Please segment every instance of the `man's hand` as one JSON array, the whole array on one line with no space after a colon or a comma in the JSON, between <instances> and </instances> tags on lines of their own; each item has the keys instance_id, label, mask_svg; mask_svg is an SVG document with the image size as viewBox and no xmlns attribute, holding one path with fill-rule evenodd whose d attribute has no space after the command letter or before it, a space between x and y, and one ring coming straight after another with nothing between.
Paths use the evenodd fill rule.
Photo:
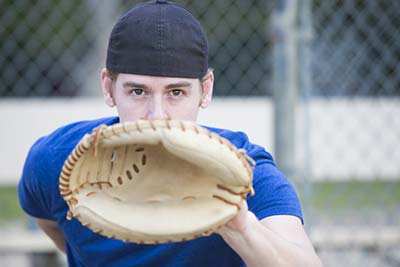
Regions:
<instances>
[{"instance_id":1,"label":"man's hand","mask_svg":"<svg viewBox=\"0 0 400 267\"><path fill-rule=\"evenodd\" d=\"M255 266L259 267L270 266L322 266L321 262L316 254L312 245L303 229L300 219L294 216L284 215L271 216L259 221L257 217L249 210L246 202L243 202L239 213L230 221L218 230L218 232L229 246L246 262L246 266Z\"/></svg>"},{"instance_id":2,"label":"man's hand","mask_svg":"<svg viewBox=\"0 0 400 267\"><path fill-rule=\"evenodd\" d=\"M243 200L240 210L236 216L233 219L223 226L217 231L220 235L224 236L224 235L229 233L230 232L244 232L249 222L252 218L249 217L255 217L254 213L249 212L247 202Z\"/></svg>"}]
</instances>

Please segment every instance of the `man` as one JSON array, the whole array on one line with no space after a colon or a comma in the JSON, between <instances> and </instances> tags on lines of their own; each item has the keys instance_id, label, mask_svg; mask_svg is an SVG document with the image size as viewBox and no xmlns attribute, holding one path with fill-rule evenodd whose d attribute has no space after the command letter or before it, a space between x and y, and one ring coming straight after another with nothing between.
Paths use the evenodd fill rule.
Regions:
<instances>
[{"instance_id":1,"label":"man","mask_svg":"<svg viewBox=\"0 0 400 267\"><path fill-rule=\"evenodd\" d=\"M189 11L178 5L160 0L137 5L125 12L118 20L111 33L108 49L106 67L100 75L106 104L117 109L119 117L108 118L74 123L63 127L37 141L32 147L26 161L19 187L20 204L26 212L35 217L39 225L61 251L66 252L70 266L243 266L244 262L248 266L319 266L320 262L302 226L302 216L297 196L291 184L277 169L270 155L261 147L251 144L244 134L221 129L208 128L228 139L239 148L245 148L257 164L254 170L254 187L256 194L245 201L237 216L213 235L189 241L156 245L140 245L107 238L94 233L74 219L66 221L67 206L58 191L58 179L63 163L82 136L101 124L111 125L118 122L134 121L140 119L175 119L196 121L199 109L207 107L211 100L214 78L212 70L208 68L208 48L207 39L200 24Z\"/></svg>"}]
</instances>

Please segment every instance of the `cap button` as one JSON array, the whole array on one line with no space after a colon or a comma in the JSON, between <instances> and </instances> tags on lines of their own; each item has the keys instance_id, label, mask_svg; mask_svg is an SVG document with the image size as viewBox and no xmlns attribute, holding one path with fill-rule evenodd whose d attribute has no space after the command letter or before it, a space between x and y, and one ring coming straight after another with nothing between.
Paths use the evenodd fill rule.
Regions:
<instances>
[{"instance_id":1,"label":"cap button","mask_svg":"<svg viewBox=\"0 0 400 267\"><path fill-rule=\"evenodd\" d=\"M156 3L163 4L164 4L168 1L164 0L157 0Z\"/></svg>"}]
</instances>

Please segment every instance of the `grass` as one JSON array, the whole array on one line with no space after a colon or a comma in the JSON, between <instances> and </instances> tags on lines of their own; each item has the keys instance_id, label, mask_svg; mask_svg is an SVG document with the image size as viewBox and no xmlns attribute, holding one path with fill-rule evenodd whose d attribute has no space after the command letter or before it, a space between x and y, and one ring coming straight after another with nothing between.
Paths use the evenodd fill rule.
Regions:
<instances>
[{"instance_id":1,"label":"grass","mask_svg":"<svg viewBox=\"0 0 400 267\"><path fill-rule=\"evenodd\" d=\"M13 186L9 186L5 187L0 187L0 222L9 221L20 220L24 218L24 213L20 207L18 199L17 191L17 187Z\"/></svg>"},{"instance_id":2,"label":"grass","mask_svg":"<svg viewBox=\"0 0 400 267\"><path fill-rule=\"evenodd\" d=\"M381 181L361 182L357 182L326 182L314 183L311 188L311 200L312 206L316 211L320 211L326 208L327 206L336 211L349 210L349 209L358 211L372 209L394 209L400 205L400 182L385 182Z\"/></svg>"}]
</instances>

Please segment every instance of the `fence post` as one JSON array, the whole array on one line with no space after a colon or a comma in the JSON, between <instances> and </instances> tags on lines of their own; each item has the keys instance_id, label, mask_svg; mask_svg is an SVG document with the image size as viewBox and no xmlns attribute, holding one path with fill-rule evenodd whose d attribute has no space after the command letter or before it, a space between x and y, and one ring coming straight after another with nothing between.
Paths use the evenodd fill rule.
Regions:
<instances>
[{"instance_id":1,"label":"fence post","mask_svg":"<svg viewBox=\"0 0 400 267\"><path fill-rule=\"evenodd\" d=\"M298 50L299 78L298 82L299 86L298 90L301 107L301 113L298 115L302 117L302 123L299 129L302 132L298 135L296 147L300 150L298 154L300 160L297 167L298 174L302 183L302 200L305 205L303 205L303 214L307 221L305 225L307 231L312 224L312 191L313 189L311 179L311 146L310 141L311 135L310 131L311 127L310 110L310 103L312 91L312 77L311 58L312 54L311 49L313 35L312 20L312 0L299 0L298 14L299 18L298 23Z\"/></svg>"},{"instance_id":2,"label":"fence post","mask_svg":"<svg viewBox=\"0 0 400 267\"><path fill-rule=\"evenodd\" d=\"M106 51L108 43L108 39L113 25L118 14L118 8L120 1L98 0L85 1L85 3L88 7L88 9L94 11L93 18L86 27L87 32L86 36L93 36L94 40L94 45L93 50L82 65L76 69L75 75L80 76L76 78L83 83L82 89L79 96L101 96L102 94L100 79L100 71L105 65ZM82 69L86 69L86 71L82 71Z\"/></svg>"},{"instance_id":3,"label":"fence post","mask_svg":"<svg viewBox=\"0 0 400 267\"><path fill-rule=\"evenodd\" d=\"M276 1L272 19L272 32L274 40L273 53L273 81L274 103L274 149L275 159L281 171L290 177L294 175L295 171L295 125L298 82L297 41L296 23L297 5L298 0L282 0Z\"/></svg>"}]
</instances>

